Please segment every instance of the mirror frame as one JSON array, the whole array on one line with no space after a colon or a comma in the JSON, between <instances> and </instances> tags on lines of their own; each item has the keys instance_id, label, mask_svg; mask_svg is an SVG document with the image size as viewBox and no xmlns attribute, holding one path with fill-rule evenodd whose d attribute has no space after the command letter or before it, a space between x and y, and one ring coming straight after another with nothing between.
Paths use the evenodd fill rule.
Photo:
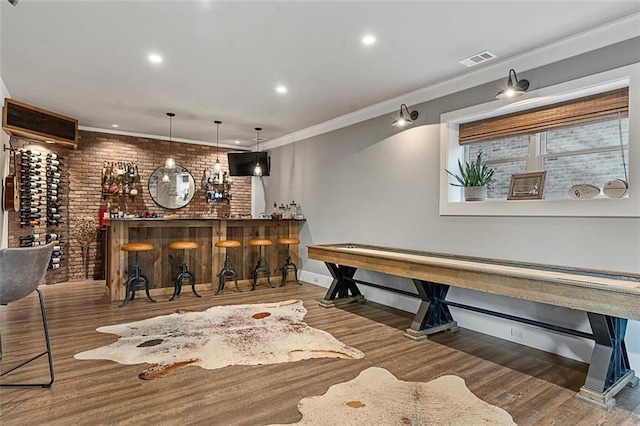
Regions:
<instances>
[{"instance_id":1,"label":"mirror frame","mask_svg":"<svg viewBox=\"0 0 640 426\"><path fill-rule=\"evenodd\" d=\"M183 201L185 203L177 203L179 196L175 195L175 202L172 204L167 203L163 204L161 199L158 196L156 188L160 188L161 185L165 185L162 181L162 177L166 168L163 166L156 168L149 177L147 188L150 196L155 203L159 206L166 209L175 210L185 207L192 201L196 191L195 179L188 169L182 166L176 164L175 169L168 171L176 176L176 181L178 174L187 174L189 181L189 192L185 195L189 198Z\"/></svg>"}]
</instances>

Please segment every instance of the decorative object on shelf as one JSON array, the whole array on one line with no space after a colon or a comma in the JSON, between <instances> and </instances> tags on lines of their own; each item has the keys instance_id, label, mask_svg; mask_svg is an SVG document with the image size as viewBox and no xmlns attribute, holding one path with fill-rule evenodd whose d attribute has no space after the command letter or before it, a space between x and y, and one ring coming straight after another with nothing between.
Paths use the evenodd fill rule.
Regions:
<instances>
[{"instance_id":1,"label":"decorative object on shelf","mask_svg":"<svg viewBox=\"0 0 640 426\"><path fill-rule=\"evenodd\" d=\"M103 201L109 197L118 196L125 196L134 197L139 193L135 186L140 180L137 164L132 162L110 162L104 161L102 169L102 191Z\"/></svg>"},{"instance_id":2,"label":"decorative object on shelf","mask_svg":"<svg viewBox=\"0 0 640 426\"><path fill-rule=\"evenodd\" d=\"M594 185L588 184L578 184L571 186L568 192L572 199L592 199L600 194L600 188Z\"/></svg>"},{"instance_id":3,"label":"decorative object on shelf","mask_svg":"<svg viewBox=\"0 0 640 426\"><path fill-rule=\"evenodd\" d=\"M97 224L95 219L90 216L82 216L77 219L74 234L75 238L82 247L82 258L84 274L84 278L87 279L87 258L89 245L96 240L97 234Z\"/></svg>"},{"instance_id":4,"label":"decorative object on shelf","mask_svg":"<svg viewBox=\"0 0 640 426\"><path fill-rule=\"evenodd\" d=\"M540 172L535 172L512 175L507 200L521 200L542 199L543 197L544 185L546 173L544 170Z\"/></svg>"},{"instance_id":5,"label":"decorative object on shelf","mask_svg":"<svg viewBox=\"0 0 640 426\"><path fill-rule=\"evenodd\" d=\"M253 175L256 176L262 176L262 167L261 167L259 159L260 155L260 132L263 128L256 127L255 129L257 133L257 137L256 139L257 143L257 147L256 164L253 171Z\"/></svg>"},{"instance_id":6,"label":"decorative object on shelf","mask_svg":"<svg viewBox=\"0 0 640 426\"><path fill-rule=\"evenodd\" d=\"M617 179L606 182L603 188L603 193L606 197L611 198L623 198L627 194L628 190L628 185L627 181L620 179Z\"/></svg>"},{"instance_id":7,"label":"decorative object on shelf","mask_svg":"<svg viewBox=\"0 0 640 426\"><path fill-rule=\"evenodd\" d=\"M205 169L203 181L204 181L205 191L205 198L208 203L221 201L228 202L231 200L231 190L232 180L227 171L221 172L216 172L209 169Z\"/></svg>"},{"instance_id":8,"label":"decorative object on shelf","mask_svg":"<svg viewBox=\"0 0 640 426\"><path fill-rule=\"evenodd\" d=\"M175 169L176 165L175 161L172 156L172 120L175 115L174 113L169 112L165 114L169 117L170 120L169 139L170 150L169 155L165 162L165 168L170 170Z\"/></svg>"},{"instance_id":9,"label":"decorative object on shelf","mask_svg":"<svg viewBox=\"0 0 640 426\"><path fill-rule=\"evenodd\" d=\"M482 164L482 151L479 151L475 162L465 162L464 167L458 159L459 174L455 174L445 169L448 174L456 179L458 183L450 183L450 185L464 187L464 193L465 201L481 201L485 199L488 185L493 181L494 170L485 164Z\"/></svg>"},{"instance_id":10,"label":"decorative object on shelf","mask_svg":"<svg viewBox=\"0 0 640 426\"><path fill-rule=\"evenodd\" d=\"M528 80L524 79L518 80L516 73L514 69L510 69L506 88L498 92L495 99L506 99L523 95L528 89L530 84ZM514 85L513 80L516 80Z\"/></svg>"},{"instance_id":11,"label":"decorative object on shelf","mask_svg":"<svg viewBox=\"0 0 640 426\"><path fill-rule=\"evenodd\" d=\"M222 168L221 164L219 161L219 126L222 122L218 120L214 121L216 125L216 160L213 167L214 172L219 173L221 172Z\"/></svg>"},{"instance_id":12,"label":"decorative object on shelf","mask_svg":"<svg viewBox=\"0 0 640 426\"><path fill-rule=\"evenodd\" d=\"M418 111L414 110L415 111L409 111L407 105L403 103L400 108L399 117L392 122L392 126L397 127L404 127L411 124L417 119L419 115ZM406 116L404 115L403 108L406 112Z\"/></svg>"}]
</instances>

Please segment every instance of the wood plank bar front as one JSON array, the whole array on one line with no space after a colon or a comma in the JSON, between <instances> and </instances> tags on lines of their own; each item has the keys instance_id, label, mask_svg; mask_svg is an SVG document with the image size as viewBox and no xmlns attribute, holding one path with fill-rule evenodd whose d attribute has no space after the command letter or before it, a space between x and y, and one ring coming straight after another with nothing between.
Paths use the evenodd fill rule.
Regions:
<instances>
[{"instance_id":1,"label":"wood plank bar front","mask_svg":"<svg viewBox=\"0 0 640 426\"><path fill-rule=\"evenodd\" d=\"M570 308L586 312L593 333L588 336L596 342L585 384L579 393L579 397L607 411L616 404L614 397L625 385L636 386L639 380L630 368L624 340L628 319L640 320L640 275L636 274L565 267L445 254L350 243L311 246L308 247L308 258L325 262L334 279L320 305L327 307L350 301L364 299L357 287L358 282L393 291L399 291L383 285L363 282L353 278L358 268L413 279L421 303L411 328L407 330L405 336L418 340L430 334L448 329L455 330L457 325L450 313L445 299L449 286L457 287ZM454 306L475 310L473 306L450 303ZM499 313L483 310L484 313L500 316ZM546 327L554 325L537 323Z\"/></svg>"},{"instance_id":2,"label":"wood plank bar front","mask_svg":"<svg viewBox=\"0 0 640 426\"><path fill-rule=\"evenodd\" d=\"M229 250L229 254L237 270L239 283L247 285L251 283L251 272L257 260L257 250L247 244L249 240L257 237L271 239L275 245L265 248L266 258L271 269L270 277L280 277L279 268L284 264L286 255L276 243L278 237L298 237L299 226L305 220L235 219L176 219L113 219L108 222L107 242L106 291L111 301L121 301L124 297L124 285L134 261L134 255L122 251L120 247L129 242L147 242L155 246L153 251L140 253L140 263L143 271L150 279L150 295L155 296L170 296L173 292L174 286L173 279L179 269L182 252L167 248L172 241L181 240L195 241L200 246L192 253L187 251L186 259L189 269L195 276L197 290L212 290L218 287L217 275L224 263L224 254L214 245L218 240L235 239L241 241L242 247ZM295 259L297 259L298 250L295 246Z\"/></svg>"}]
</instances>

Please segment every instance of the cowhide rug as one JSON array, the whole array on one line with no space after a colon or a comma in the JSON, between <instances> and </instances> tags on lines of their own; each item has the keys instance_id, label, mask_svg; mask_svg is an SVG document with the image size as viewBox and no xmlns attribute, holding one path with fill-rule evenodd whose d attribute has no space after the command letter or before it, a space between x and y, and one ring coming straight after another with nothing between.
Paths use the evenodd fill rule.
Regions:
<instances>
[{"instance_id":1,"label":"cowhide rug","mask_svg":"<svg viewBox=\"0 0 640 426\"><path fill-rule=\"evenodd\" d=\"M312 358L333 357L352 359L363 358L363 353L340 342L327 332L310 327L302 321L307 311L299 299L277 303L223 306L212 307L202 312L184 312L156 317L140 321L97 328L98 332L117 334L122 337L110 345L76 354L75 358L80 360L105 359L128 365L133 364L148 363L153 365L138 376L143 379L151 379L165 375L178 368L188 365L197 365L206 369L216 369L231 365L252 365L280 363Z\"/></svg>"},{"instance_id":2,"label":"cowhide rug","mask_svg":"<svg viewBox=\"0 0 640 426\"><path fill-rule=\"evenodd\" d=\"M372 367L363 371L353 380L331 386L324 395L304 398L297 405L303 418L295 425L314 426L338 424L342 426L355 425L490 425L515 425L511 416L505 410L487 403L478 398L467 388L463 379L457 376L447 375L425 383L400 381L384 368Z\"/></svg>"}]
</instances>

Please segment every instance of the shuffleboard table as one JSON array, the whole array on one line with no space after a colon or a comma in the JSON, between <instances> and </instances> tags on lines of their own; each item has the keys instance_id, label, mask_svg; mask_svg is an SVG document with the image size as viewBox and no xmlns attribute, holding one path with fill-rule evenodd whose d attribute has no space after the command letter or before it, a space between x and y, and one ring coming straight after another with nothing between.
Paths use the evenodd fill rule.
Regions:
<instances>
[{"instance_id":1,"label":"shuffleboard table","mask_svg":"<svg viewBox=\"0 0 640 426\"><path fill-rule=\"evenodd\" d=\"M640 275L634 274L518 262L349 243L308 246L308 259L324 261L334 279L320 305L327 307L364 300L357 284L366 285L420 298L421 302L410 328L406 331L405 336L417 340L425 339L430 334L446 330L455 331L457 327L448 306L453 306L594 340L595 344L584 386L580 390L578 397L607 410L615 405L615 395L625 386L635 387L639 381L630 367L625 341L628 319L640 321ZM592 330L592 334L563 327L445 300L451 286L570 308L586 312ZM353 278L358 268L413 279L417 294L379 284L367 282Z\"/></svg>"}]
</instances>

